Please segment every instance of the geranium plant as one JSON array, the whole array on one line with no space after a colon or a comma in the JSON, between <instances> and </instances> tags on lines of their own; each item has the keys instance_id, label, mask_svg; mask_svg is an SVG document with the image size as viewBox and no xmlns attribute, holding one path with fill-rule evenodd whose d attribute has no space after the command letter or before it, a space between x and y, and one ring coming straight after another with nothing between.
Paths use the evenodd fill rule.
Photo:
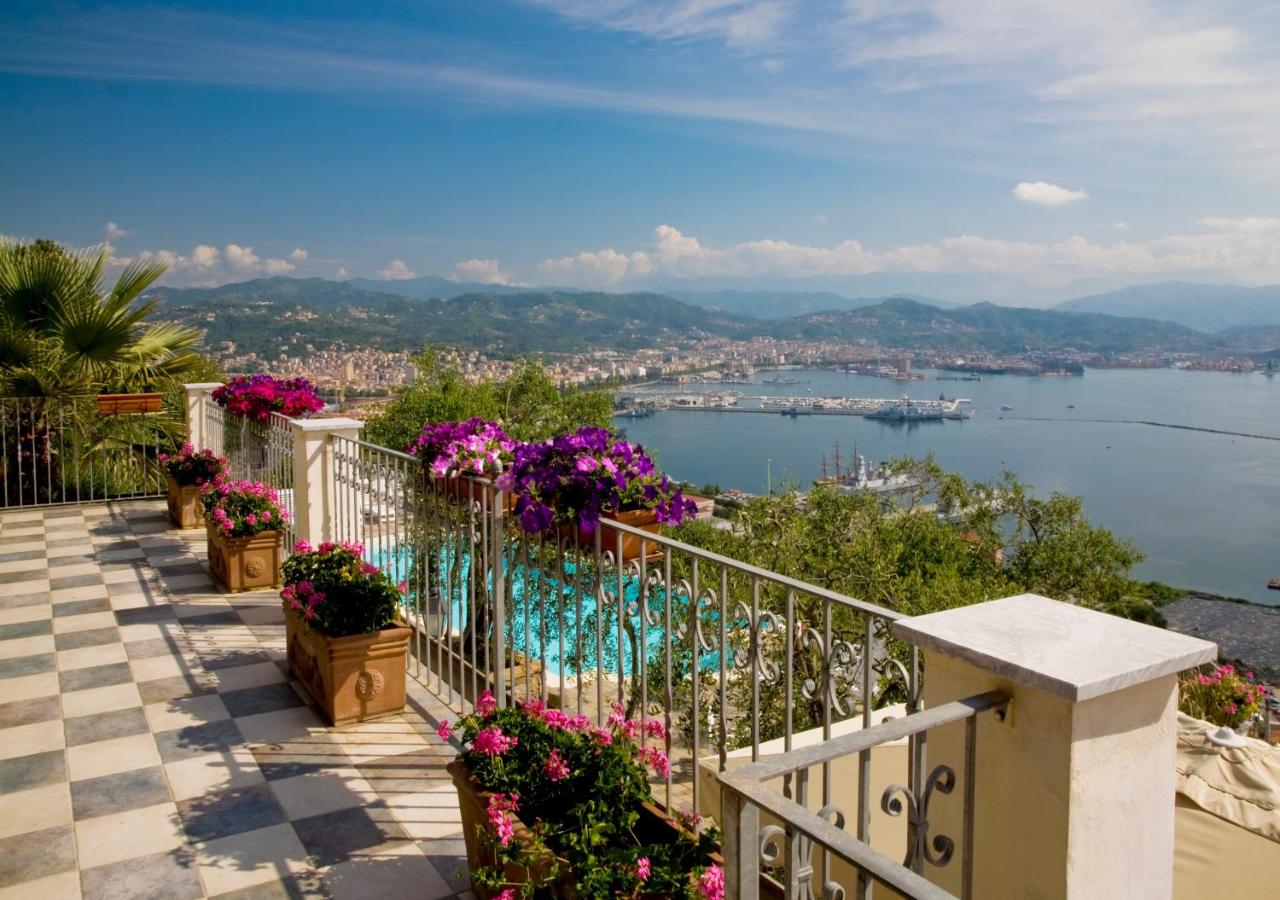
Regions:
<instances>
[{"instance_id":1,"label":"geranium plant","mask_svg":"<svg viewBox=\"0 0 1280 900\"><path fill-rule=\"evenodd\" d=\"M179 486L198 486L203 487L219 480L227 472L227 461L209 449L195 450L192 444L184 443L176 454L160 454L158 458L165 470Z\"/></svg>"},{"instance_id":2,"label":"geranium plant","mask_svg":"<svg viewBox=\"0 0 1280 900\"><path fill-rule=\"evenodd\" d=\"M248 376L237 376L212 391L213 401L235 415L245 418L266 421L274 411L290 417L302 417L323 409L324 402L305 378L278 379L266 374Z\"/></svg>"},{"instance_id":3,"label":"geranium plant","mask_svg":"<svg viewBox=\"0 0 1280 900\"><path fill-rule=\"evenodd\" d=\"M546 442L516 446L511 468L498 477L497 486L516 495L515 511L523 529L531 534L545 531L554 524L577 524L583 531L594 532L601 517L634 510L654 510L658 522L677 524L696 513L696 505L657 470L651 458L637 445L612 437L606 429L588 426Z\"/></svg>"},{"instance_id":4,"label":"geranium plant","mask_svg":"<svg viewBox=\"0 0 1280 900\"><path fill-rule=\"evenodd\" d=\"M280 505L277 491L260 482L242 481L222 481L207 485L201 495L205 518L223 537L232 538L250 537L266 531L284 528L286 515Z\"/></svg>"},{"instance_id":5,"label":"geranium plant","mask_svg":"<svg viewBox=\"0 0 1280 900\"><path fill-rule=\"evenodd\" d=\"M600 898L651 896L722 899L724 873L711 857L718 847L718 832L715 828L670 830L659 838L647 833L641 823L643 806L653 802L647 773L667 776L670 764L664 747L667 737L665 727L656 719L640 724L615 709L605 727L594 726L586 715L571 716L538 700L498 710L488 691L478 699L474 714L463 718L457 726L466 748L460 756L487 799L488 828L481 826L481 839L492 849L496 863L471 870L472 882L505 898L528 897L543 889L571 886L573 897ZM515 815L530 828L528 840L515 840ZM519 884L507 880L510 871L528 871L530 879ZM453 730L447 721L441 724L440 737L448 739Z\"/></svg>"},{"instance_id":6,"label":"geranium plant","mask_svg":"<svg viewBox=\"0 0 1280 900\"><path fill-rule=\"evenodd\" d=\"M1240 673L1233 664L1224 664L1184 676L1180 682L1179 709L1188 715L1220 725L1238 728L1253 719L1265 705L1268 691L1266 685L1257 682L1253 672Z\"/></svg>"},{"instance_id":7,"label":"geranium plant","mask_svg":"<svg viewBox=\"0 0 1280 900\"><path fill-rule=\"evenodd\" d=\"M363 634L379 631L395 623L403 589L377 566L363 560L363 546L357 543L322 543L314 549L304 540L295 545L293 554L283 562L281 569L285 585L281 592L282 598L312 628L331 638Z\"/></svg>"},{"instance_id":8,"label":"geranium plant","mask_svg":"<svg viewBox=\"0 0 1280 900\"><path fill-rule=\"evenodd\" d=\"M464 422L428 423L416 439L407 447L407 452L420 458L434 477L443 478L461 474L494 477L510 465L517 442L508 436L498 423L475 417Z\"/></svg>"}]
</instances>

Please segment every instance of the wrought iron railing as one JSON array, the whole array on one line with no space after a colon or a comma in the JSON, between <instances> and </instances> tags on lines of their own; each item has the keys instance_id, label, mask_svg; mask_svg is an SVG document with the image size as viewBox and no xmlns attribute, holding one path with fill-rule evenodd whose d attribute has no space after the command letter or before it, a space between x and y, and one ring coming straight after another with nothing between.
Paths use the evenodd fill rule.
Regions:
<instances>
[{"instance_id":1,"label":"wrought iron railing","mask_svg":"<svg viewBox=\"0 0 1280 900\"><path fill-rule=\"evenodd\" d=\"M870 897L874 885L883 885L905 897L926 900L955 900L955 896L924 877L925 865L940 868L950 864L960 848L960 898L973 897L973 821L978 715L990 711L1003 721L1009 699L1005 693L991 692L952 702L719 774L723 797L728 897L751 898L758 896L762 875L776 878L788 898ZM889 784L880 798L881 811L891 816L906 816L906 857L900 862L873 848L863 833L849 834L844 809L824 796L821 807L815 811L807 796L811 770L822 767L824 789L833 762L905 738L914 742L919 751L910 755L909 784ZM923 776L925 736L929 730L962 721L966 730L962 774L949 765L938 765ZM937 796L953 794L958 784L962 797L960 835L931 833L930 806ZM869 784L863 772L858 784Z\"/></svg>"},{"instance_id":2,"label":"wrought iron railing","mask_svg":"<svg viewBox=\"0 0 1280 900\"><path fill-rule=\"evenodd\" d=\"M231 414L210 400L204 399L204 440L209 448L220 452L228 461L231 477L240 480L263 482L274 489L286 514L284 547L286 554L295 542L294 441L290 418L272 412L266 420L251 419Z\"/></svg>"},{"instance_id":3,"label":"wrought iron railing","mask_svg":"<svg viewBox=\"0 0 1280 900\"><path fill-rule=\"evenodd\" d=\"M181 429L179 421L164 412L102 412L95 397L77 398L0 398L0 507L42 506L163 495L165 487L158 454L172 449Z\"/></svg>"}]
</instances>

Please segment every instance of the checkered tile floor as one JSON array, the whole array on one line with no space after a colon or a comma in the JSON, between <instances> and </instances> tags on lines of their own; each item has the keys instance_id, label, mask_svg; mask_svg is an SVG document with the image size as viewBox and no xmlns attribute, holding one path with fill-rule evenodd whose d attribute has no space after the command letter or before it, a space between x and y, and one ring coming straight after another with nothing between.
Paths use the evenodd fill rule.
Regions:
<instances>
[{"instance_id":1,"label":"checkered tile floor","mask_svg":"<svg viewBox=\"0 0 1280 900\"><path fill-rule=\"evenodd\" d=\"M400 717L336 729L326 728L286 675L281 607L275 591L228 595L214 590L205 566L203 534L172 529L160 502L137 502L0 513L0 898L200 898L353 897L470 897L456 797L444 768L453 752L434 735L435 718L448 712L411 681L414 709Z\"/></svg>"}]
</instances>

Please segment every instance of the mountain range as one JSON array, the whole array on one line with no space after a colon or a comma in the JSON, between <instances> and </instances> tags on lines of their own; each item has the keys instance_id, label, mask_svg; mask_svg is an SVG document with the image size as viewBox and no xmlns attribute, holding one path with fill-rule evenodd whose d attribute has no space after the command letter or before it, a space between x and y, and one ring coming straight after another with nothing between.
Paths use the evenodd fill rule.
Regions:
<instances>
[{"instance_id":1,"label":"mountain range","mask_svg":"<svg viewBox=\"0 0 1280 900\"><path fill-rule=\"evenodd\" d=\"M704 306L661 294L515 289L474 291L443 298L420 299L360 286L367 283L277 277L212 288L160 288L153 291L170 318L205 329L207 343L235 342L239 351L272 355L300 344L322 349L337 345L407 351L433 343L471 347L503 355L605 348L630 349L654 345L664 338L697 336L739 338L763 336L785 339L834 340L963 353L1076 350L1110 353L1168 350L1202 352L1249 344L1248 349L1265 350L1252 330L1221 337L1168 321L1067 310L1016 308L983 303L948 310L907 296L856 301L845 299L848 306L779 316L777 303L799 310L831 301L832 297L805 298L773 291L703 297ZM425 278L409 288L430 294L437 289ZM723 308L757 310L757 317ZM373 282L380 287L406 284Z\"/></svg>"},{"instance_id":2,"label":"mountain range","mask_svg":"<svg viewBox=\"0 0 1280 900\"><path fill-rule=\"evenodd\" d=\"M1203 331L1214 332L1245 326L1280 325L1280 285L1253 287L1175 282L1160 283L1127 287L1119 290L1072 299L1058 305L1055 309L1080 312L1099 312L1114 315L1155 318L1177 323Z\"/></svg>"}]
</instances>

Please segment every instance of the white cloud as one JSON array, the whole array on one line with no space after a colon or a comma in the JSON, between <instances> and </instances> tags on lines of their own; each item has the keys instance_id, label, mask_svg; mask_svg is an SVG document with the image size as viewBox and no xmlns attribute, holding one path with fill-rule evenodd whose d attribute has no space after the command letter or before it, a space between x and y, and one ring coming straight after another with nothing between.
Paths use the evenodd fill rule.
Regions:
<instances>
[{"instance_id":1,"label":"white cloud","mask_svg":"<svg viewBox=\"0 0 1280 900\"><path fill-rule=\"evenodd\" d=\"M767 47L778 38L798 3L794 0L659 0L527 0L573 21L614 30L634 33L661 40L717 39L732 47L750 49Z\"/></svg>"},{"instance_id":2,"label":"white cloud","mask_svg":"<svg viewBox=\"0 0 1280 900\"><path fill-rule=\"evenodd\" d=\"M502 270L500 262L495 259L482 259L474 258L460 262L455 265L455 280L480 282L488 284L510 284L511 276Z\"/></svg>"},{"instance_id":3,"label":"white cloud","mask_svg":"<svg viewBox=\"0 0 1280 900\"><path fill-rule=\"evenodd\" d=\"M1087 199L1089 195L1083 189L1075 190L1066 188L1050 183L1042 181L1028 182L1024 181L1017 184L1012 193L1018 199L1025 202L1041 205L1058 206Z\"/></svg>"},{"instance_id":4,"label":"white cloud","mask_svg":"<svg viewBox=\"0 0 1280 900\"><path fill-rule=\"evenodd\" d=\"M710 247L666 224L655 229L653 246L629 252L606 248L544 261L538 268L543 279L584 287L613 287L658 278L810 279L887 272L980 273L1015 276L1038 285L1060 285L1076 277L1109 275L1119 277L1191 274L1257 281L1280 281L1280 242L1266 230L1227 229L1199 234L1173 235L1146 242L1118 241L1101 244L1076 235L1052 242L1018 241L967 234L944 238L934 242L872 251L856 240L846 240L827 248L774 239L748 241L724 247Z\"/></svg>"},{"instance_id":5,"label":"white cloud","mask_svg":"<svg viewBox=\"0 0 1280 900\"><path fill-rule=\"evenodd\" d=\"M1280 218L1274 217L1265 217L1249 216L1240 218L1214 217L1205 217L1200 220L1201 224L1207 227L1220 230L1255 233L1276 231L1280 230Z\"/></svg>"},{"instance_id":6,"label":"white cloud","mask_svg":"<svg viewBox=\"0 0 1280 900\"><path fill-rule=\"evenodd\" d=\"M385 280L407 280L416 277L414 272L410 270L402 260L398 259L394 259L383 268L378 271L378 276Z\"/></svg>"},{"instance_id":7,"label":"white cloud","mask_svg":"<svg viewBox=\"0 0 1280 900\"><path fill-rule=\"evenodd\" d=\"M203 244L199 244L192 250L191 259L192 264L198 268L207 269L217 265L220 255L219 250L214 246Z\"/></svg>"},{"instance_id":8,"label":"white cloud","mask_svg":"<svg viewBox=\"0 0 1280 900\"><path fill-rule=\"evenodd\" d=\"M230 243L225 246L224 251L227 262L235 269L250 270L257 268L260 262L259 257L253 253L253 247Z\"/></svg>"},{"instance_id":9,"label":"white cloud","mask_svg":"<svg viewBox=\"0 0 1280 900\"><path fill-rule=\"evenodd\" d=\"M276 258L269 258L265 260L264 269L268 274L277 275L287 274L295 269L295 265L287 260Z\"/></svg>"},{"instance_id":10,"label":"white cloud","mask_svg":"<svg viewBox=\"0 0 1280 900\"><path fill-rule=\"evenodd\" d=\"M135 234L135 230L126 229L114 222L108 220L104 227L104 232L108 240L113 241L129 237Z\"/></svg>"},{"instance_id":11,"label":"white cloud","mask_svg":"<svg viewBox=\"0 0 1280 900\"><path fill-rule=\"evenodd\" d=\"M347 269L342 266L338 266L335 272L335 277L339 279L345 278L347 274Z\"/></svg>"},{"instance_id":12,"label":"white cloud","mask_svg":"<svg viewBox=\"0 0 1280 900\"><path fill-rule=\"evenodd\" d=\"M290 254L291 259L298 262L307 261L309 254L307 250L300 248L295 248Z\"/></svg>"}]
</instances>

